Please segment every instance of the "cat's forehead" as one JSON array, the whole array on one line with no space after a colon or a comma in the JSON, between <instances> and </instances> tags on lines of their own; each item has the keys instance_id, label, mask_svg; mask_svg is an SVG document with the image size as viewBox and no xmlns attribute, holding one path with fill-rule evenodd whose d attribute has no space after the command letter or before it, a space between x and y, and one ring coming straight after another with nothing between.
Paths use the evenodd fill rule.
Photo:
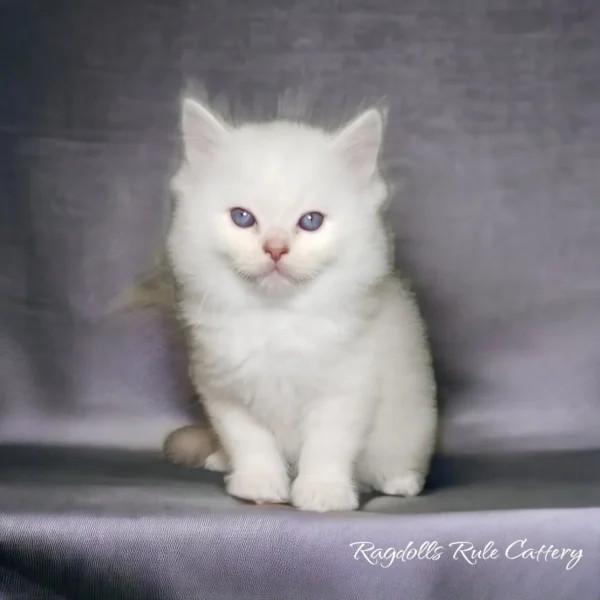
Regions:
<instances>
[{"instance_id":1,"label":"cat's forehead","mask_svg":"<svg viewBox=\"0 0 600 600\"><path fill-rule=\"evenodd\" d=\"M303 170L308 171L316 169L326 161L333 161L335 157L332 149L330 137L322 131L292 122L275 121L267 124L248 125L241 127L233 133L229 150L232 158L242 165L250 168L260 176L262 172L283 170L299 173Z\"/></svg>"},{"instance_id":2,"label":"cat's forehead","mask_svg":"<svg viewBox=\"0 0 600 600\"><path fill-rule=\"evenodd\" d=\"M308 208L316 197L323 197L323 190L336 185L336 175L340 169L340 164L332 149L330 137L324 132L293 123L276 122L265 125L249 125L238 129L232 136L231 143L224 153L222 166L231 176L230 184L244 194L244 201L262 212L271 212L284 215L287 210L294 212L302 209L305 203Z\"/></svg>"}]
</instances>

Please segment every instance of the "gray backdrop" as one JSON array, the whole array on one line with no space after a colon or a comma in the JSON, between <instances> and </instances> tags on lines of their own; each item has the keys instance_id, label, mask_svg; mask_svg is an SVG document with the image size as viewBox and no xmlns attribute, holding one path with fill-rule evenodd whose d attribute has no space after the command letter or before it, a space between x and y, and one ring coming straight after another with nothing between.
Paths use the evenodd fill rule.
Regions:
<instances>
[{"instance_id":1,"label":"gray backdrop","mask_svg":"<svg viewBox=\"0 0 600 600\"><path fill-rule=\"evenodd\" d=\"M0 8L0 443L0 590L27 598L78 598L96 597L125 598L440 598L597 598L600 581L594 566L600 556L600 11L597 0L256 0L2 1ZM163 232L168 180L178 155L178 100L189 79L202 81L212 96L226 95L235 115L273 116L282 94L298 91L310 100L315 123L336 124L361 104L386 98L391 110L384 162L391 179L401 184L390 214L399 237L398 260L416 286L430 329L440 384L443 419L440 450L428 495L412 500L378 498L367 501L364 512L343 518L251 509L225 497L220 477L166 467L153 455L167 430L189 419L182 353L170 320L160 309L115 311L112 302L150 267ZM384 570L352 560L347 540L363 538L399 548L406 540L437 539L443 544L466 537L478 543L528 538L536 543L585 548L583 560L569 572L555 563L497 560L472 568L446 554L442 562L414 561Z\"/></svg>"}]
</instances>

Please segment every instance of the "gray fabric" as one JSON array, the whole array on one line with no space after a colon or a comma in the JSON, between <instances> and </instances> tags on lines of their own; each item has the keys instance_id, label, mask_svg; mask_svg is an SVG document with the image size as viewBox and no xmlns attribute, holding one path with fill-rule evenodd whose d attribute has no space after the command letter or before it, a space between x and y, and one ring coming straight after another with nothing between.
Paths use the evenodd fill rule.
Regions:
<instances>
[{"instance_id":1,"label":"gray fabric","mask_svg":"<svg viewBox=\"0 0 600 600\"><path fill-rule=\"evenodd\" d=\"M293 1L287 0L50 2L5 0L0 6L0 382L0 593L25 598L390 598L597 598L599 545L600 345L600 6L593 0L402 0ZM248 508L225 496L219 476L176 471L134 452L157 448L168 429L189 419L179 339L160 311L114 312L112 301L149 267L163 231L168 179L178 153L178 98L190 77L205 82L210 92L232 98L234 114L274 115L280 94L295 87L310 98L316 123L339 122L364 101L387 99L391 109L384 162L392 180L402 184L391 211L400 240L398 260L416 286L431 333L444 413L439 464L428 495L412 500L370 498L358 514L317 516ZM411 539L504 544L523 536L542 544L584 548L583 560L569 572L552 563L496 560L471 568L446 556L442 562L417 561L383 570L350 559L347 542L362 537L394 548ZM39 446L15 450L13 443Z\"/></svg>"},{"instance_id":2,"label":"gray fabric","mask_svg":"<svg viewBox=\"0 0 600 600\"><path fill-rule=\"evenodd\" d=\"M224 496L221 477L201 471L175 469L148 456L128 452L58 449L41 454L37 448L7 448L0 466L0 564L7 570L4 579L0 570L0 592L25 590L25 582L45 591L25 598L98 598L136 600L199 598L312 600L361 599L506 600L516 598L548 600L597 599L600 586L598 563L600 556L600 458L599 453L525 458L507 464L505 460L445 459L435 465L430 489L422 498L404 501L379 498L368 501L363 512L328 516L300 513L288 508L250 508ZM417 548L436 542L443 550L415 557L371 564L375 558L355 542L366 542L385 551ZM574 551L561 560L539 561L518 557L520 546L509 546L526 538L528 547L538 550L549 545ZM457 541L470 543L480 551L492 541L499 555L470 565L471 555L458 553ZM584 478L573 466L586 470ZM387 511L385 504L393 503L393 511Z\"/></svg>"}]
</instances>

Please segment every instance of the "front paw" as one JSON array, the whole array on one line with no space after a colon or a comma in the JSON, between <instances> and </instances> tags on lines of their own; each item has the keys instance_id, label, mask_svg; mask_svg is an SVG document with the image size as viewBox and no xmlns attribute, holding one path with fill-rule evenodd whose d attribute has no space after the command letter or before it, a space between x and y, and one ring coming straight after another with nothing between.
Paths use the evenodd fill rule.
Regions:
<instances>
[{"instance_id":1,"label":"front paw","mask_svg":"<svg viewBox=\"0 0 600 600\"><path fill-rule=\"evenodd\" d=\"M293 482L291 493L292 504L297 508L301 510L320 512L341 511L351 511L358 508L358 495L350 481L319 481L299 477Z\"/></svg>"},{"instance_id":2,"label":"front paw","mask_svg":"<svg viewBox=\"0 0 600 600\"><path fill-rule=\"evenodd\" d=\"M275 470L271 471L237 470L225 477L227 492L232 496L242 499L252 501L258 504L263 503L286 503L289 499L289 480L287 475L284 471L280 472Z\"/></svg>"}]
</instances>

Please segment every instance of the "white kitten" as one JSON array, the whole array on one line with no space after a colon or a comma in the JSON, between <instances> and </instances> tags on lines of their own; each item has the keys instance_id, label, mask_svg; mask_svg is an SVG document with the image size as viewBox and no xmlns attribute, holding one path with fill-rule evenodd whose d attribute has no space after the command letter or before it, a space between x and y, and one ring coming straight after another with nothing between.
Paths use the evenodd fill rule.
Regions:
<instances>
[{"instance_id":1,"label":"white kitten","mask_svg":"<svg viewBox=\"0 0 600 600\"><path fill-rule=\"evenodd\" d=\"M229 470L226 480L230 495L259 502L290 502L299 509L324 511L356 509L358 487L369 487L391 495L415 495L421 492L433 450L436 426L435 387L423 324L411 295L392 273L390 243L380 212L388 193L377 166L384 121L376 109L367 110L335 135L294 122L279 121L230 127L192 99L183 102L182 125L186 158L173 183L178 199L168 240L168 250L181 292L181 314L191 336L191 374L223 449L209 457L206 467Z\"/></svg>"}]
</instances>

